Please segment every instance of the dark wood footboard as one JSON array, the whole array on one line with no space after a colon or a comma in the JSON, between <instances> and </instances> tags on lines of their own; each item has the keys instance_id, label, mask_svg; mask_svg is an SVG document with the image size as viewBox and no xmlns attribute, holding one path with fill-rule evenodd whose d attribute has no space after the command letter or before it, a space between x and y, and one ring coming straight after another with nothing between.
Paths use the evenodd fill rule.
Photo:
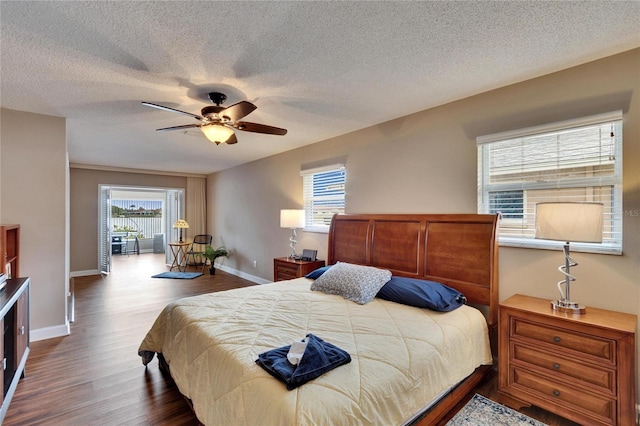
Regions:
<instances>
[{"instance_id":1,"label":"dark wood footboard","mask_svg":"<svg viewBox=\"0 0 640 426\"><path fill-rule=\"evenodd\" d=\"M493 366L489 365L484 365L479 367L469 376L438 401L439 402L428 410L413 423L418 426L444 426L466 403L472 396L474 388L484 380L491 372Z\"/></svg>"}]
</instances>

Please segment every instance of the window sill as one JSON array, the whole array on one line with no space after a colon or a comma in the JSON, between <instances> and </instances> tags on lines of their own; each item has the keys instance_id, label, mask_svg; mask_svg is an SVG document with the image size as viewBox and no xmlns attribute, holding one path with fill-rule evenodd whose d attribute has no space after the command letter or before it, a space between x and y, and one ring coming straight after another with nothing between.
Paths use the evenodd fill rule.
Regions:
<instances>
[{"instance_id":1,"label":"window sill","mask_svg":"<svg viewBox=\"0 0 640 426\"><path fill-rule=\"evenodd\" d=\"M321 233L328 234L329 232L329 227L306 227L302 229L305 232L317 233Z\"/></svg>"},{"instance_id":2,"label":"window sill","mask_svg":"<svg viewBox=\"0 0 640 426\"><path fill-rule=\"evenodd\" d=\"M512 247L551 250L563 250L564 243L559 241L555 241L535 239L527 239L503 237L499 237L499 247ZM622 248L607 244L574 243L570 243L570 252L579 252L614 255L622 255Z\"/></svg>"}]
</instances>

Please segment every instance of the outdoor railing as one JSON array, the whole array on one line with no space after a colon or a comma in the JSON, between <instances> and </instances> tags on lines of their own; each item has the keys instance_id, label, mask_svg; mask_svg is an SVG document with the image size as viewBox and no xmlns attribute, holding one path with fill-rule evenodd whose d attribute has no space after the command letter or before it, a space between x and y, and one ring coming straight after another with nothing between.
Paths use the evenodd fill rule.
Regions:
<instances>
[{"instance_id":1,"label":"outdoor railing","mask_svg":"<svg viewBox=\"0 0 640 426\"><path fill-rule=\"evenodd\" d=\"M139 238L153 238L154 234L159 234L164 233L163 228L163 217L136 217L135 219L124 217L111 217L112 228L112 232L120 232L124 229L129 230L132 232L137 231Z\"/></svg>"}]
</instances>

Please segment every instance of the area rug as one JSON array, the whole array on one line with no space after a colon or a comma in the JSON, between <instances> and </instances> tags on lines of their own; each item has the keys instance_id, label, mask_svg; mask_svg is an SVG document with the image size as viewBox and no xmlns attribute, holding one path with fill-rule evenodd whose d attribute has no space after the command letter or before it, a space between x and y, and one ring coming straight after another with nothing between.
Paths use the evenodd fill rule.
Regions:
<instances>
[{"instance_id":1,"label":"area rug","mask_svg":"<svg viewBox=\"0 0 640 426\"><path fill-rule=\"evenodd\" d=\"M192 279L203 275L203 273L197 272L176 272L168 271L170 272L165 272L158 274L152 276L152 278L162 278L183 279Z\"/></svg>"},{"instance_id":2,"label":"area rug","mask_svg":"<svg viewBox=\"0 0 640 426\"><path fill-rule=\"evenodd\" d=\"M445 425L448 426L474 425L509 426L546 426L546 424L538 421L507 407L484 397L476 393L473 398Z\"/></svg>"}]
</instances>

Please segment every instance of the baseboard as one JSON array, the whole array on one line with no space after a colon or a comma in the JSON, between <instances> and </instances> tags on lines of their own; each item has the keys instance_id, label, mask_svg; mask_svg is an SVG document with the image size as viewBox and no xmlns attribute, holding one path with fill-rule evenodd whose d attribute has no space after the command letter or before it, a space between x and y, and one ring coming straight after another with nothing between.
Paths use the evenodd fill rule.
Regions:
<instances>
[{"instance_id":1,"label":"baseboard","mask_svg":"<svg viewBox=\"0 0 640 426\"><path fill-rule=\"evenodd\" d=\"M258 284L266 284L272 282L271 280L267 280L260 277L255 276L226 266L221 265L216 268L231 274ZM96 269L92 270L76 271L70 271L70 278L96 275L102 274Z\"/></svg>"},{"instance_id":2,"label":"baseboard","mask_svg":"<svg viewBox=\"0 0 640 426\"><path fill-rule=\"evenodd\" d=\"M273 281L264 279L260 277L254 276L238 270L222 265L216 268L223 270L223 271L258 284L265 284L270 283Z\"/></svg>"},{"instance_id":3,"label":"baseboard","mask_svg":"<svg viewBox=\"0 0 640 426\"><path fill-rule=\"evenodd\" d=\"M70 276L71 278L85 276L98 275L102 274L96 269L92 270L76 271L70 271Z\"/></svg>"},{"instance_id":4,"label":"baseboard","mask_svg":"<svg viewBox=\"0 0 640 426\"><path fill-rule=\"evenodd\" d=\"M32 342L70 335L70 324L69 323L37 329L30 330L30 342Z\"/></svg>"}]
</instances>

